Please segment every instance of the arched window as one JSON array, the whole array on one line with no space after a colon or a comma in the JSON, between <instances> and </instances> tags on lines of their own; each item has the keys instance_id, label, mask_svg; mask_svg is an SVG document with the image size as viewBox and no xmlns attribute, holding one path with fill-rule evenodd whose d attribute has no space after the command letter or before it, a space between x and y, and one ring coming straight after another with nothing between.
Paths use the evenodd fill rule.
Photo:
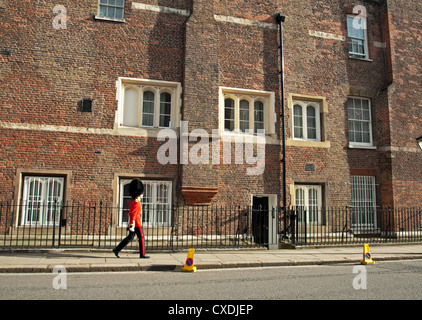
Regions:
<instances>
[{"instance_id":1,"label":"arched window","mask_svg":"<svg viewBox=\"0 0 422 320\"><path fill-rule=\"evenodd\" d=\"M154 125L154 104L155 94L151 91L145 91L143 94L143 98L142 119L142 126L153 127Z\"/></svg>"},{"instance_id":2,"label":"arched window","mask_svg":"<svg viewBox=\"0 0 422 320\"><path fill-rule=\"evenodd\" d=\"M244 99L240 101L239 110L239 130L242 132L249 132L250 125L249 120L249 111L250 113L249 101Z\"/></svg>"},{"instance_id":3,"label":"arched window","mask_svg":"<svg viewBox=\"0 0 422 320\"><path fill-rule=\"evenodd\" d=\"M293 125L294 129L293 131L294 139L308 140L315 141L320 141L321 137L320 112L319 103L315 102L307 101L295 101L293 107Z\"/></svg>"},{"instance_id":4,"label":"arched window","mask_svg":"<svg viewBox=\"0 0 422 320\"><path fill-rule=\"evenodd\" d=\"M258 100L254 102L254 133L258 133L258 130L264 130L264 104L263 102Z\"/></svg>"},{"instance_id":5,"label":"arched window","mask_svg":"<svg viewBox=\"0 0 422 320\"><path fill-rule=\"evenodd\" d=\"M310 105L308 105L306 109L307 119L307 138L310 140L316 140L317 138L317 134L316 115L316 109L314 106Z\"/></svg>"},{"instance_id":6,"label":"arched window","mask_svg":"<svg viewBox=\"0 0 422 320\"><path fill-rule=\"evenodd\" d=\"M302 106L297 104L295 105L294 106L294 138L302 139L304 138L303 133L303 113Z\"/></svg>"},{"instance_id":7,"label":"arched window","mask_svg":"<svg viewBox=\"0 0 422 320\"><path fill-rule=\"evenodd\" d=\"M238 134L265 134L267 129L266 118L269 116L264 113L267 112L269 97L255 95L245 91L245 94L238 94L229 92L224 95L224 131L229 131Z\"/></svg>"},{"instance_id":8,"label":"arched window","mask_svg":"<svg viewBox=\"0 0 422 320\"><path fill-rule=\"evenodd\" d=\"M224 111L224 130L229 131L233 131L235 128L235 104L234 100L230 98L226 98L225 100Z\"/></svg>"},{"instance_id":9,"label":"arched window","mask_svg":"<svg viewBox=\"0 0 422 320\"><path fill-rule=\"evenodd\" d=\"M159 127L165 128L169 128L171 123L170 124L171 118L171 94L167 92L164 92L160 94L160 106L159 123Z\"/></svg>"}]
</instances>

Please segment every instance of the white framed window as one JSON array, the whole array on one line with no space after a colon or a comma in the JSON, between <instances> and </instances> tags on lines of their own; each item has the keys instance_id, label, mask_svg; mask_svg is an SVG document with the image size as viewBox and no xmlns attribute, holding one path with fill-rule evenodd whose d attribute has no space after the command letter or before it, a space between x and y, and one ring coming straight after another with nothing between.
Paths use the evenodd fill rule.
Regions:
<instances>
[{"instance_id":1,"label":"white framed window","mask_svg":"<svg viewBox=\"0 0 422 320\"><path fill-rule=\"evenodd\" d=\"M171 226L172 193L172 181L158 181L142 180L144 187L144 195L141 201L142 209L142 222L144 226ZM132 199L130 196L128 187L131 180L125 179L120 179L120 205L118 225L123 227L127 226L129 216L128 216L130 205Z\"/></svg>"},{"instance_id":2,"label":"white framed window","mask_svg":"<svg viewBox=\"0 0 422 320\"><path fill-rule=\"evenodd\" d=\"M21 225L33 225L48 226L59 225L60 211L63 200L64 184L64 177L59 177L26 176L23 179L23 197L21 221Z\"/></svg>"},{"instance_id":3,"label":"white framed window","mask_svg":"<svg viewBox=\"0 0 422 320\"><path fill-rule=\"evenodd\" d=\"M373 144L372 134L371 113L371 109L370 100L365 98L349 97L347 101L348 114L349 132L349 144L352 146L372 146Z\"/></svg>"},{"instance_id":4,"label":"white framed window","mask_svg":"<svg viewBox=\"0 0 422 320\"><path fill-rule=\"evenodd\" d=\"M300 223L313 224L321 224L321 218L322 196L322 187L319 185L295 185L295 205L298 211L298 220Z\"/></svg>"},{"instance_id":5,"label":"white framed window","mask_svg":"<svg viewBox=\"0 0 422 320\"><path fill-rule=\"evenodd\" d=\"M369 59L368 51L368 47L366 23L366 17L362 15L348 15L347 18L348 42L349 46L349 57L354 58Z\"/></svg>"},{"instance_id":6,"label":"white framed window","mask_svg":"<svg viewBox=\"0 0 422 320\"><path fill-rule=\"evenodd\" d=\"M144 128L148 129L155 128L178 128L180 119L181 91L181 84L177 82L158 81L141 79L125 78L119 78L117 83L119 107L116 116L116 121L118 124L118 128Z\"/></svg>"},{"instance_id":7,"label":"white framed window","mask_svg":"<svg viewBox=\"0 0 422 320\"><path fill-rule=\"evenodd\" d=\"M304 101L293 101L293 138L295 139L302 140L321 141L321 135L320 112L320 105L318 102Z\"/></svg>"},{"instance_id":8,"label":"white framed window","mask_svg":"<svg viewBox=\"0 0 422 320\"><path fill-rule=\"evenodd\" d=\"M220 132L224 134L230 133L239 134L251 134L264 133L268 135L275 134L275 126L276 118L274 108L274 93L271 92L232 88L220 87Z\"/></svg>"},{"instance_id":9,"label":"white framed window","mask_svg":"<svg viewBox=\"0 0 422 320\"><path fill-rule=\"evenodd\" d=\"M95 18L100 19L112 20L117 21L124 21L124 10L125 0L99 0L98 7L98 13L95 17Z\"/></svg>"},{"instance_id":10,"label":"white framed window","mask_svg":"<svg viewBox=\"0 0 422 320\"><path fill-rule=\"evenodd\" d=\"M355 176L351 176L351 191L352 197L353 217L352 221L354 226L361 227L376 227L376 191L375 176Z\"/></svg>"}]
</instances>

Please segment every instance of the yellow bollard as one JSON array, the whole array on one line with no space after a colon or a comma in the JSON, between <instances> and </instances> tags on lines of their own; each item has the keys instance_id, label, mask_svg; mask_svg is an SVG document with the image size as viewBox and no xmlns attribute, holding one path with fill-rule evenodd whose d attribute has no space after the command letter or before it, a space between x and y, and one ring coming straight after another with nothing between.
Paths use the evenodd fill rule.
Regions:
<instances>
[{"instance_id":1,"label":"yellow bollard","mask_svg":"<svg viewBox=\"0 0 422 320\"><path fill-rule=\"evenodd\" d=\"M369 248L369 246L368 244L364 244L363 253L363 261L362 259L361 264L367 265L368 264L375 264L375 263L372 259Z\"/></svg>"},{"instance_id":2,"label":"yellow bollard","mask_svg":"<svg viewBox=\"0 0 422 320\"><path fill-rule=\"evenodd\" d=\"M196 268L194 265L194 249L192 248L190 248L188 254L184 267L183 266L181 270L187 272L196 272Z\"/></svg>"}]
</instances>

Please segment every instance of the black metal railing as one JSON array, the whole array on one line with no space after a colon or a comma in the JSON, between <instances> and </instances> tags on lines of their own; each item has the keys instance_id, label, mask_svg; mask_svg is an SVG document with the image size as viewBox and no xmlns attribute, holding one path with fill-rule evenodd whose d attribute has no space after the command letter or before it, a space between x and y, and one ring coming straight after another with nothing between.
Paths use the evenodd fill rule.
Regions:
<instances>
[{"instance_id":1,"label":"black metal railing","mask_svg":"<svg viewBox=\"0 0 422 320\"><path fill-rule=\"evenodd\" d=\"M279 230L282 230L282 241L289 242L298 245L319 245L342 244L377 243L422 242L422 208L359 208L347 207L345 208L327 208L308 210L301 208L289 208L285 214L281 214Z\"/></svg>"},{"instance_id":2,"label":"black metal railing","mask_svg":"<svg viewBox=\"0 0 422 320\"><path fill-rule=\"evenodd\" d=\"M114 248L127 234L127 222L122 220L124 209L110 206L102 202L92 203L69 202L64 204L52 203L42 203L16 204L12 202L0 202L0 248L59 248L74 247L97 248ZM261 230L255 226L261 225L261 213L265 210L252 208L203 206L182 207L174 206L170 208L156 206L143 208L143 226L146 249L150 251L173 251L191 247L202 248L226 248L257 247L265 245ZM127 248L137 249L137 241L133 241Z\"/></svg>"},{"instance_id":3,"label":"black metal railing","mask_svg":"<svg viewBox=\"0 0 422 320\"><path fill-rule=\"evenodd\" d=\"M277 225L273 228L279 243L287 243L297 245L337 245L367 243L422 242L422 208L386 208L360 209L348 207L344 208L324 208L320 209L288 208L285 212L280 208L269 211L265 208L258 208L234 206L189 206L183 207L174 205L170 208L163 206L143 207L145 244L147 251L175 251L192 247L199 248L250 248L268 246L269 232L270 217L276 217ZM127 234L127 225L123 208L118 208L103 202L32 203L0 202L0 249L21 248L114 248ZM137 250L138 242L134 240L127 248Z\"/></svg>"}]
</instances>

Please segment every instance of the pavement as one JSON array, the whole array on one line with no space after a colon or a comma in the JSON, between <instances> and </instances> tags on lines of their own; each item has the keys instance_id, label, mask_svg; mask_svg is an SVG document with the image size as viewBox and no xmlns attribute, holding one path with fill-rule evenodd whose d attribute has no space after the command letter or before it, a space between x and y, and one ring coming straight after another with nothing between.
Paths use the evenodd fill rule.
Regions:
<instances>
[{"instance_id":1,"label":"pavement","mask_svg":"<svg viewBox=\"0 0 422 320\"><path fill-rule=\"evenodd\" d=\"M67 272L143 271L175 271L179 272L186 262L188 251L149 253L150 259L140 259L137 251L123 251L119 254L121 258L116 258L112 250L74 249L51 249L47 250L12 250L0 252L0 273L48 273L53 272L55 267L65 267ZM363 257L363 245L357 246L298 247L291 249L279 249L275 250L259 249L217 250L194 250L194 264L198 271L208 269L286 266L337 264L342 263L361 264ZM374 263L382 263L382 261L417 259L422 259L422 244L383 245L371 244L369 248Z\"/></svg>"}]
</instances>

